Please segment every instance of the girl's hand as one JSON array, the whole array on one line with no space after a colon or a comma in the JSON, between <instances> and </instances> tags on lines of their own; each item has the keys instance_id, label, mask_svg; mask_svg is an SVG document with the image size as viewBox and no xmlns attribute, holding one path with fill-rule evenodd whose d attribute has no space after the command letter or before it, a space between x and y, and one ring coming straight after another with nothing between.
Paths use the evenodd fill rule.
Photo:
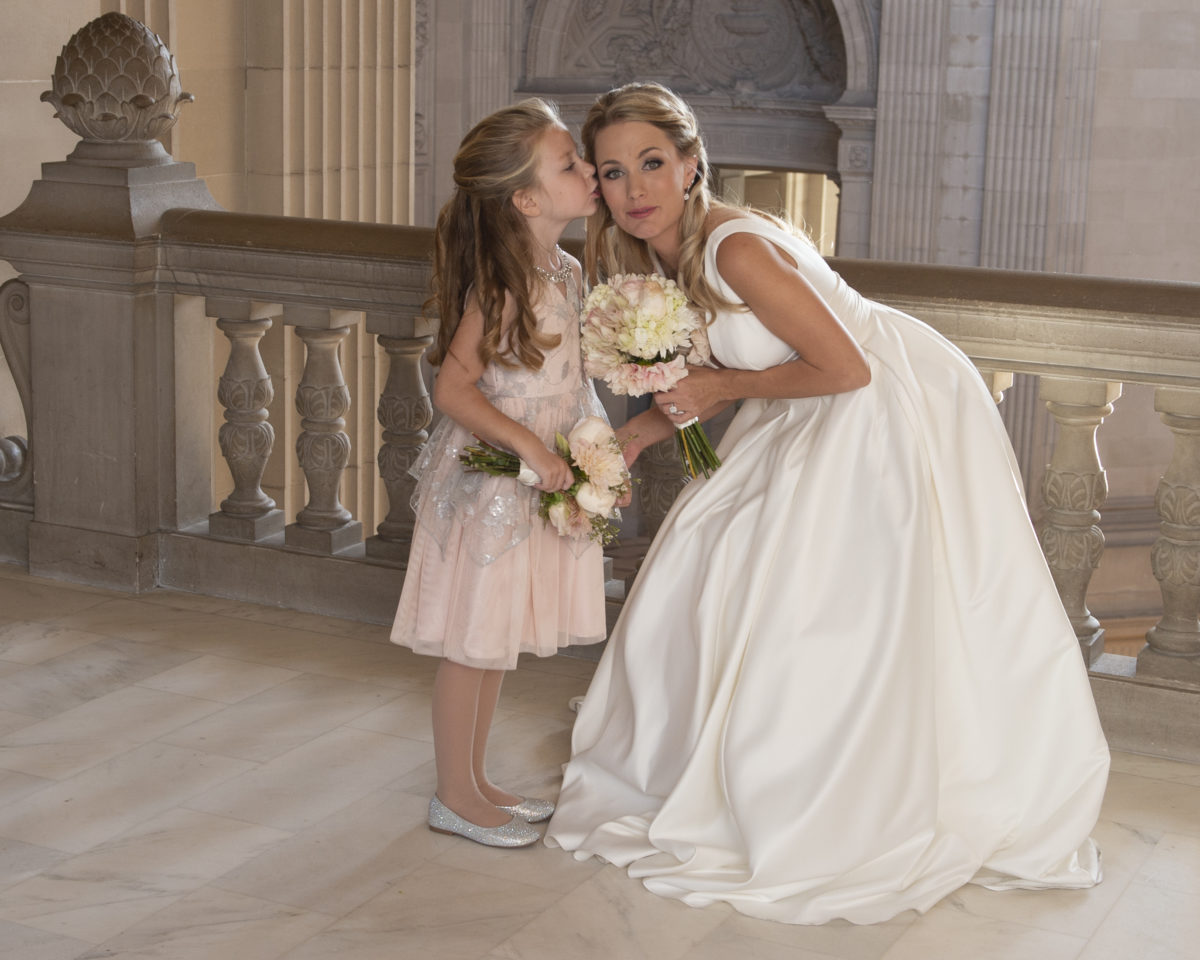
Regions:
<instances>
[{"instance_id":1,"label":"girl's hand","mask_svg":"<svg viewBox=\"0 0 1200 960\"><path fill-rule=\"evenodd\" d=\"M713 407L722 403L725 398L720 394L721 372L705 367L688 367L688 376L679 381L672 390L652 394L654 402L665 416L676 424L686 423L693 418L702 416Z\"/></svg>"},{"instance_id":2,"label":"girl's hand","mask_svg":"<svg viewBox=\"0 0 1200 960\"><path fill-rule=\"evenodd\" d=\"M539 475L541 481L533 488L549 492L565 491L573 485L575 478L570 466L565 460L549 449L540 445L532 445L530 449L519 453L523 461Z\"/></svg>"}]
</instances>

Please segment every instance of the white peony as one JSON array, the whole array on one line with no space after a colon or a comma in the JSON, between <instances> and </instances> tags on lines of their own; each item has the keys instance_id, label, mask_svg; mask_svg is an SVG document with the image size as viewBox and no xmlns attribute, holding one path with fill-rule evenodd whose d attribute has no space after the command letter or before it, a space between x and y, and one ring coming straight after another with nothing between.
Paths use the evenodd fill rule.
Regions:
<instances>
[{"instance_id":1,"label":"white peony","mask_svg":"<svg viewBox=\"0 0 1200 960\"><path fill-rule=\"evenodd\" d=\"M573 449L579 441L591 443L602 444L614 439L615 435L612 429L604 419L594 416L590 416L581 420L572 428L567 438L569 446Z\"/></svg>"},{"instance_id":2,"label":"white peony","mask_svg":"<svg viewBox=\"0 0 1200 960\"><path fill-rule=\"evenodd\" d=\"M604 517L609 515L615 506L616 496L611 490L595 486L589 482L583 482L575 493L576 501L581 509L588 513Z\"/></svg>"}]
</instances>

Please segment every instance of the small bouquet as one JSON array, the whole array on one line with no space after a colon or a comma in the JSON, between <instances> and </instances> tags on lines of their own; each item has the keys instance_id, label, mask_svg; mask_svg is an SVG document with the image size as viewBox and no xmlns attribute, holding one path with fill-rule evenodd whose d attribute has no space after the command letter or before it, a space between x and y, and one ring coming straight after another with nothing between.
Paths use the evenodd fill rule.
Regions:
<instances>
[{"instance_id":1,"label":"small bouquet","mask_svg":"<svg viewBox=\"0 0 1200 960\"><path fill-rule=\"evenodd\" d=\"M595 285L584 302L582 324L582 347L587 375L605 380L614 394L636 396L669 390L687 374L686 361L708 362L707 335L703 324L673 280L655 275L614 275L607 283ZM692 478L701 473L706 477L721 464L696 417L677 427L676 441L679 454Z\"/></svg>"},{"instance_id":2,"label":"small bouquet","mask_svg":"<svg viewBox=\"0 0 1200 960\"><path fill-rule=\"evenodd\" d=\"M579 421L565 438L560 432L555 436L557 452L571 467L575 480L567 491L540 492L539 515L554 527L559 534L578 540L591 539L605 546L616 538L618 530L614 520L619 518L616 502L629 491L631 479L618 442L612 429L602 418L592 416ZM465 447L458 459L469 469L503 477L510 477L531 486L539 482L539 476L516 455L478 439L478 443Z\"/></svg>"}]
</instances>

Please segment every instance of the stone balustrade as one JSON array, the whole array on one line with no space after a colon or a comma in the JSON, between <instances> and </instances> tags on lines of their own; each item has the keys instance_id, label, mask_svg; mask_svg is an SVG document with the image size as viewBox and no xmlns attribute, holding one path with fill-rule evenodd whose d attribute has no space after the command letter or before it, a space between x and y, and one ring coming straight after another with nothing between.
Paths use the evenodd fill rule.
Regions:
<instances>
[{"instance_id":1,"label":"stone balustrade","mask_svg":"<svg viewBox=\"0 0 1200 960\"><path fill-rule=\"evenodd\" d=\"M0 560L26 564L33 574L135 591L165 587L377 622L390 620L399 593L412 525L409 467L421 448L432 413L420 362L435 326L425 315L432 236L426 229L228 213L217 208L191 164L175 161L135 123L106 142L85 139L66 161L47 163L25 202L0 220L0 254L20 275L0 288L0 342L23 408L25 434L0 438ZM1162 530L1150 559L1162 589L1162 616L1122 686L1096 686L1116 706L1107 714L1139 725L1136 748L1200 760L1200 315L1200 286L842 259L833 266L863 294L918 316L955 342L975 363L999 400L1016 373L1037 374L1058 434L1042 485L1046 511L1040 541L1087 663L1099 662L1104 633L1087 607L1088 584L1105 547L1099 523L1108 487L1095 440L1125 383L1149 384L1175 450L1155 497ZM379 425L376 461L388 511L372 534L341 498L352 446L347 413L373 408ZM133 59L160 42L113 13L84 28L68 45L82 62L117 36ZM680 487L679 473L665 456L650 455L644 467L643 524L651 531ZM384 385L356 391L345 375L342 346L354 330L377 338ZM281 440L302 477L307 502L291 511L263 491L264 470ZM298 382L266 363L261 346L269 332L281 328L304 355ZM174 115L183 101L171 62L155 60ZM277 387L292 385L298 421L270 410ZM216 491L218 448L232 489ZM221 373L215 344L229 350Z\"/></svg>"},{"instance_id":2,"label":"stone balustrade","mask_svg":"<svg viewBox=\"0 0 1200 960\"><path fill-rule=\"evenodd\" d=\"M423 314L432 237L425 229L233 214L206 209L174 209L162 215L150 283L160 299L153 323L170 326L194 298L230 344L228 359L216 390L225 420L214 438L181 416L173 427L176 469L207 477L213 442L218 444L234 482L215 513L208 510L203 481L193 503L154 531L166 544L159 582L221 593L235 576L238 596L256 596L249 570L261 559L230 563L229 543L392 568L402 565L412 524L409 468L425 439L432 412L420 366L434 326ZM1156 498L1163 533L1153 552L1153 572L1162 585L1163 615L1139 661L1139 675L1200 681L1200 287L990 270L840 260L834 266L863 293L917 315L951 338L976 362L999 399L1015 372L1041 374L1041 396L1057 423L1057 440L1042 486L1047 511L1040 532L1044 552L1089 664L1103 652L1103 631L1086 606L1087 586L1105 545L1099 522L1107 488L1095 438L1126 382L1154 384L1157 410L1175 437L1175 455ZM263 470L281 427L266 416L275 388L257 345L273 322L289 326L305 348L304 373L294 395L301 426L293 441L309 502L289 519L261 488ZM382 432L376 459L390 508L371 536L338 500L350 443L343 418L352 404L375 407ZM351 397L341 371L337 344L359 323L377 337L389 371L378 396ZM37 382L19 345L29 322L28 287L23 279L9 286L2 328L22 383ZM672 463L649 457L641 493L646 527L651 530L680 486ZM9 466L0 483L12 508L29 501L29 439L8 438ZM383 596L351 611L339 606L337 585L304 597L311 609L385 619L400 583L397 572ZM171 562L176 538L220 540L221 562L204 560L204 548L192 541L183 569ZM212 361L194 337L168 364L173 372L198 359L202 367ZM86 335L77 334L71 348L89 352ZM204 375L193 370L179 379L193 384Z\"/></svg>"}]
</instances>

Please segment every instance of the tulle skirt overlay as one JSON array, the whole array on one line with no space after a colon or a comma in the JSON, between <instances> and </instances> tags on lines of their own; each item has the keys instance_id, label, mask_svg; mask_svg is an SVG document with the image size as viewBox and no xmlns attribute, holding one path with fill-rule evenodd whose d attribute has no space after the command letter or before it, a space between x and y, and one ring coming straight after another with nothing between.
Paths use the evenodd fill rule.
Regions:
<instances>
[{"instance_id":1,"label":"tulle skirt overlay","mask_svg":"<svg viewBox=\"0 0 1200 960\"><path fill-rule=\"evenodd\" d=\"M458 456L476 439L451 418L441 418L410 472L418 478L412 501L416 519L411 549L391 639L416 651L485 669L512 669L520 652L548 656L565 646L603 641L605 634L602 552L598 544L561 537L538 516L539 491L507 479L465 469ZM578 345L577 310L558 309L542 315L562 337L559 347L547 352L541 371L489 366L479 386L494 406L553 447L556 431L565 434L583 417L606 415L591 385L583 380Z\"/></svg>"}]
</instances>

